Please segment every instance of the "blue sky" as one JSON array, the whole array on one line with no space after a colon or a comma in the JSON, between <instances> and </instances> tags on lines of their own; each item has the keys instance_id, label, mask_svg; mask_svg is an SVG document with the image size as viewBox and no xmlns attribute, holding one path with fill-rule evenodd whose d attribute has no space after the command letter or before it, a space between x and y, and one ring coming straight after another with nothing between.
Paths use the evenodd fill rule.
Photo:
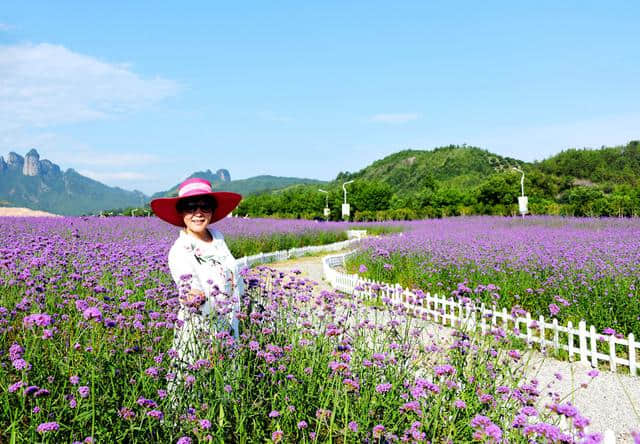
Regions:
<instances>
[{"instance_id":1,"label":"blue sky","mask_svg":"<svg viewBox=\"0 0 640 444\"><path fill-rule=\"evenodd\" d=\"M465 143L528 161L545 158L566 148L622 144L640 137L640 41L637 24L640 17L639 2L426 2L327 1L319 2L85 2L11 2L0 8L0 155L13 151L23 154L32 147L64 168L70 167L108 184L150 193L168 188L195 170L228 168L234 180L262 174L332 179L342 170L355 171L384 156L403 149L431 149L441 145Z\"/></svg>"}]
</instances>

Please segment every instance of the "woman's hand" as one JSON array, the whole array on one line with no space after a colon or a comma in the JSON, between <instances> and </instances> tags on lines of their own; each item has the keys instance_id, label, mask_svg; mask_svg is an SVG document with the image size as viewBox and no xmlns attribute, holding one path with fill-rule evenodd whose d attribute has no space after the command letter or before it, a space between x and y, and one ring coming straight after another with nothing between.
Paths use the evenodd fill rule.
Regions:
<instances>
[{"instance_id":1,"label":"woman's hand","mask_svg":"<svg viewBox=\"0 0 640 444\"><path fill-rule=\"evenodd\" d=\"M191 307L199 307L205 302L206 298L204 293L202 290L192 289L183 297L180 297L180 302L185 305Z\"/></svg>"}]
</instances>

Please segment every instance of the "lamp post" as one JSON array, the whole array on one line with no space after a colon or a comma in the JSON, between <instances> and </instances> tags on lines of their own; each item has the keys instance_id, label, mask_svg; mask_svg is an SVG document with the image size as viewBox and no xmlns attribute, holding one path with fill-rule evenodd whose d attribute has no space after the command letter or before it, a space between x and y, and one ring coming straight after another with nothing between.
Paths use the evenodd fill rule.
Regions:
<instances>
[{"instance_id":1,"label":"lamp post","mask_svg":"<svg viewBox=\"0 0 640 444\"><path fill-rule=\"evenodd\" d=\"M342 206L342 215L343 219L348 219L350 215L350 207L348 203L347 202L347 194L346 185L351 183L355 181L351 179L351 181L344 182L342 186L344 193L344 202Z\"/></svg>"},{"instance_id":2,"label":"lamp post","mask_svg":"<svg viewBox=\"0 0 640 444\"><path fill-rule=\"evenodd\" d=\"M131 216L134 217L135 217L135 214L137 210L137 208L133 208L131 212Z\"/></svg>"},{"instance_id":3,"label":"lamp post","mask_svg":"<svg viewBox=\"0 0 640 444\"><path fill-rule=\"evenodd\" d=\"M516 167L512 167L512 169L522 174L521 179L521 196L518 197L519 211L521 213L523 220L528 211L528 199L526 195L525 197L524 190L524 179L525 175L523 171Z\"/></svg>"},{"instance_id":4,"label":"lamp post","mask_svg":"<svg viewBox=\"0 0 640 444\"><path fill-rule=\"evenodd\" d=\"M326 191L322 189L318 189L318 191L324 193L326 197L325 206L323 213L326 219L328 220L330 214L330 210L328 206L328 191Z\"/></svg>"}]
</instances>

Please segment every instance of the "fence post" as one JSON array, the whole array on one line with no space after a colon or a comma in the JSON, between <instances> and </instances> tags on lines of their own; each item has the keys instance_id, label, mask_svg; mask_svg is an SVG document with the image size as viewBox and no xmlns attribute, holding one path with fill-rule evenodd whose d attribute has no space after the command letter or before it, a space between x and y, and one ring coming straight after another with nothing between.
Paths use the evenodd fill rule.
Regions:
<instances>
[{"instance_id":1,"label":"fence post","mask_svg":"<svg viewBox=\"0 0 640 444\"><path fill-rule=\"evenodd\" d=\"M591 362L593 367L597 368L598 360L596 331L594 326L592 324L590 327L590 342L592 355L591 356Z\"/></svg>"},{"instance_id":2,"label":"fence post","mask_svg":"<svg viewBox=\"0 0 640 444\"><path fill-rule=\"evenodd\" d=\"M636 356L635 338L633 333L629 333L628 338L628 347L629 367L631 376L636 376L637 369Z\"/></svg>"},{"instance_id":3,"label":"fence post","mask_svg":"<svg viewBox=\"0 0 640 444\"><path fill-rule=\"evenodd\" d=\"M485 316L485 307L484 303L482 303L480 312L481 320L480 318L481 330L482 334L485 334L486 332L486 320L484 314Z\"/></svg>"},{"instance_id":4,"label":"fence post","mask_svg":"<svg viewBox=\"0 0 640 444\"><path fill-rule=\"evenodd\" d=\"M553 346L556 351L559 347L559 338L558 323L557 318L554 318L552 323L553 325Z\"/></svg>"},{"instance_id":5,"label":"fence post","mask_svg":"<svg viewBox=\"0 0 640 444\"><path fill-rule=\"evenodd\" d=\"M569 359L571 363L573 361L574 353L574 342L573 337L574 337L572 320L571 322L570 320L567 325L568 347Z\"/></svg>"},{"instance_id":6,"label":"fence post","mask_svg":"<svg viewBox=\"0 0 640 444\"><path fill-rule=\"evenodd\" d=\"M584 363L588 363L587 354L587 339L586 324L584 320L579 321L579 345L580 361Z\"/></svg>"},{"instance_id":7,"label":"fence post","mask_svg":"<svg viewBox=\"0 0 640 444\"><path fill-rule=\"evenodd\" d=\"M616 370L616 363L615 336L610 334L609 339L609 348L610 370L613 372L617 371Z\"/></svg>"},{"instance_id":8,"label":"fence post","mask_svg":"<svg viewBox=\"0 0 640 444\"><path fill-rule=\"evenodd\" d=\"M531 344L532 333L531 332L531 327L530 327L532 320L531 315L528 311L526 314L526 321L525 319L526 327L526 335L527 345Z\"/></svg>"},{"instance_id":9,"label":"fence post","mask_svg":"<svg viewBox=\"0 0 640 444\"><path fill-rule=\"evenodd\" d=\"M540 342L541 350L544 351L546 347L545 328L545 321L543 315L539 315L539 324Z\"/></svg>"}]
</instances>

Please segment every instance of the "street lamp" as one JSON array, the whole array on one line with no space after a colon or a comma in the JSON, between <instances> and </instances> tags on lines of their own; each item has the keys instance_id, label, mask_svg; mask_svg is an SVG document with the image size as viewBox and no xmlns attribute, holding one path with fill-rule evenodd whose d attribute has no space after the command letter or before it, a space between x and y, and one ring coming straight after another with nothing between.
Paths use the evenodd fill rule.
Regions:
<instances>
[{"instance_id":1,"label":"street lamp","mask_svg":"<svg viewBox=\"0 0 640 444\"><path fill-rule=\"evenodd\" d=\"M342 215L343 219L348 219L350 215L350 207L348 203L347 202L347 191L345 186L355 181L351 180L351 181L344 182L342 186L344 193L344 202L342 206Z\"/></svg>"},{"instance_id":2,"label":"street lamp","mask_svg":"<svg viewBox=\"0 0 640 444\"><path fill-rule=\"evenodd\" d=\"M324 211L323 213L326 219L328 220L330 214L330 210L328 206L328 191L326 191L322 189L318 189L319 192L325 193L326 199Z\"/></svg>"},{"instance_id":3,"label":"street lamp","mask_svg":"<svg viewBox=\"0 0 640 444\"><path fill-rule=\"evenodd\" d=\"M131 216L134 217L135 217L135 214L137 210L137 208L133 208L131 212Z\"/></svg>"},{"instance_id":4,"label":"street lamp","mask_svg":"<svg viewBox=\"0 0 640 444\"><path fill-rule=\"evenodd\" d=\"M523 218L528 212L528 199L526 195L525 197L524 190L524 179L525 175L523 171L516 167L512 167L512 169L522 174L521 179L521 196L518 197L519 211Z\"/></svg>"}]
</instances>

